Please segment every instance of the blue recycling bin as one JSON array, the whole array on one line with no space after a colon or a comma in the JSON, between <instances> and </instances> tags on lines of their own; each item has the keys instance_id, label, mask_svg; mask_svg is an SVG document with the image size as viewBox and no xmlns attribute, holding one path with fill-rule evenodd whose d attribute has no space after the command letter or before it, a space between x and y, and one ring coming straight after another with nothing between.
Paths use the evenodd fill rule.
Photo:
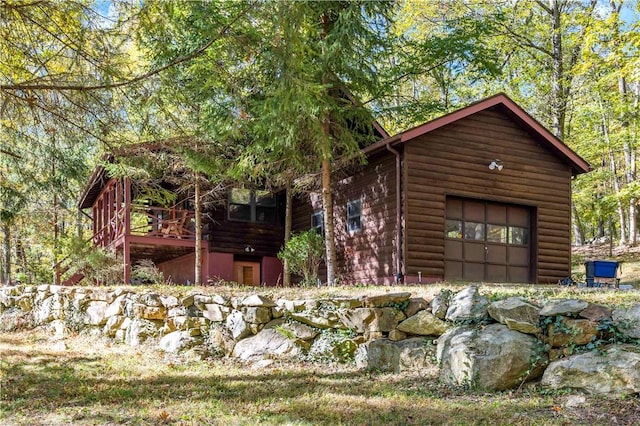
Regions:
<instances>
[{"instance_id":1,"label":"blue recycling bin","mask_svg":"<svg viewBox=\"0 0 640 426\"><path fill-rule=\"evenodd\" d=\"M601 286L597 284L596 278L613 279L617 286L618 282L617 273L619 265L619 262L615 261L597 260L585 262L586 282L588 287Z\"/></svg>"}]
</instances>

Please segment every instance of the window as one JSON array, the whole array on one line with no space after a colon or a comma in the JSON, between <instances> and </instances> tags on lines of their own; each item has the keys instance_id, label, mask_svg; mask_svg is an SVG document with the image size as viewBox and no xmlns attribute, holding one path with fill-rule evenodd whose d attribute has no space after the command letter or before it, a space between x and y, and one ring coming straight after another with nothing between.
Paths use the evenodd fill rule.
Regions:
<instances>
[{"instance_id":1,"label":"window","mask_svg":"<svg viewBox=\"0 0 640 426\"><path fill-rule=\"evenodd\" d=\"M507 243L507 226L499 225L487 224L487 241L497 243Z\"/></svg>"},{"instance_id":2,"label":"window","mask_svg":"<svg viewBox=\"0 0 640 426\"><path fill-rule=\"evenodd\" d=\"M350 232L356 232L360 231L362 227L361 220L362 203L360 199L356 200L350 201L347 204L347 230Z\"/></svg>"},{"instance_id":3,"label":"window","mask_svg":"<svg viewBox=\"0 0 640 426\"><path fill-rule=\"evenodd\" d=\"M228 216L230 220L265 223L275 223L276 217L276 201L274 195L267 191L262 191L234 188L231 192L229 196Z\"/></svg>"},{"instance_id":4,"label":"window","mask_svg":"<svg viewBox=\"0 0 640 426\"><path fill-rule=\"evenodd\" d=\"M446 221L446 238L461 239L462 237L462 220L448 219Z\"/></svg>"},{"instance_id":5,"label":"window","mask_svg":"<svg viewBox=\"0 0 640 426\"><path fill-rule=\"evenodd\" d=\"M324 225L323 220L324 216L322 210L318 210L320 211L315 211L311 216L311 229L315 229L318 233L319 235L323 236L324 234Z\"/></svg>"},{"instance_id":6,"label":"window","mask_svg":"<svg viewBox=\"0 0 640 426\"><path fill-rule=\"evenodd\" d=\"M516 245L528 245L528 228L511 226L509 229L509 244Z\"/></svg>"}]
</instances>

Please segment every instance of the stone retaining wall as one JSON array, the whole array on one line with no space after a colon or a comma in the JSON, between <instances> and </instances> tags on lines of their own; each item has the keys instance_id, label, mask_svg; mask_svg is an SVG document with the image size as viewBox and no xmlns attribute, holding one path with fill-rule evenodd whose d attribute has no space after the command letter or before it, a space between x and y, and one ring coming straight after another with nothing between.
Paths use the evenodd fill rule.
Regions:
<instances>
[{"instance_id":1,"label":"stone retaining wall","mask_svg":"<svg viewBox=\"0 0 640 426\"><path fill-rule=\"evenodd\" d=\"M490 303L473 285L457 293L444 290L434 300L412 297L410 293L395 293L372 296L300 300L273 300L256 294L246 297L230 297L194 293L182 299L153 293L140 294L123 289L109 290L42 285L0 287L0 331L46 325L57 338L69 338L71 331L92 331L129 345L154 344L164 351L198 358L225 356L266 366L275 359L301 359L320 362L355 362L360 368L387 371L438 368L440 380L453 385L467 385L486 390L501 390L516 387L527 381L542 377L541 385L556 389L571 388L597 394L634 394L640 391L640 304L627 309L612 309L573 299L550 300L541 306L518 296Z\"/></svg>"}]
</instances>

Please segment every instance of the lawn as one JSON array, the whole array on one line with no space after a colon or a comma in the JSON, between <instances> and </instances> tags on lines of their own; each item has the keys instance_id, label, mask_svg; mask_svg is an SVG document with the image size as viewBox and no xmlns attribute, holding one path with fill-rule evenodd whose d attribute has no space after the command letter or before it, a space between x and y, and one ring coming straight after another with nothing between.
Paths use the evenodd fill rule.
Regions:
<instances>
[{"instance_id":1,"label":"lawn","mask_svg":"<svg viewBox=\"0 0 640 426\"><path fill-rule=\"evenodd\" d=\"M520 390L494 394L475 393L467 389L445 387L438 382L435 370L400 374L364 373L350 365L276 364L260 369L253 369L229 360L185 361L165 356L150 346L134 347L112 343L104 338L83 335L65 339L66 348L43 329L6 333L0 336L1 371L0 384L0 424L7 425L236 425L262 424L315 425L351 424L356 425L421 425L436 424L461 425L478 424L495 425L638 424L640 420L640 405L636 397L610 401L575 394L545 393L534 384Z\"/></svg>"}]
</instances>

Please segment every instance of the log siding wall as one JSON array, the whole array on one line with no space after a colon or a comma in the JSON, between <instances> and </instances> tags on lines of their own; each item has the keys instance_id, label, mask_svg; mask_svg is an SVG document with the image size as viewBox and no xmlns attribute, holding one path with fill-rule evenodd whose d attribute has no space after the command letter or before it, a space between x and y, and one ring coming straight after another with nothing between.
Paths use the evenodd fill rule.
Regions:
<instances>
[{"instance_id":1,"label":"log siding wall","mask_svg":"<svg viewBox=\"0 0 640 426\"><path fill-rule=\"evenodd\" d=\"M342 282L350 283L380 284L393 282L396 272L396 203L395 158L389 152L379 156L370 158L368 164L359 168L353 175L343 179L334 176L333 184L334 190L334 221L335 225L338 275ZM319 194L311 194L295 201L294 206L293 228L297 231L310 229L312 212L322 208L322 201ZM351 233L347 231L346 220L346 202L357 199L362 200L361 231Z\"/></svg>"},{"instance_id":2,"label":"log siding wall","mask_svg":"<svg viewBox=\"0 0 640 426\"><path fill-rule=\"evenodd\" d=\"M444 277L444 237L445 203L446 195L481 199L498 202L523 205L532 207L532 249L538 265L534 266L532 281L554 282L570 274L571 201L571 169L547 149L543 147L526 132L496 108L490 108L409 141L405 145L405 202L406 274L439 277ZM505 168L501 171L488 169L488 164L495 159L500 159Z\"/></svg>"}]
</instances>

